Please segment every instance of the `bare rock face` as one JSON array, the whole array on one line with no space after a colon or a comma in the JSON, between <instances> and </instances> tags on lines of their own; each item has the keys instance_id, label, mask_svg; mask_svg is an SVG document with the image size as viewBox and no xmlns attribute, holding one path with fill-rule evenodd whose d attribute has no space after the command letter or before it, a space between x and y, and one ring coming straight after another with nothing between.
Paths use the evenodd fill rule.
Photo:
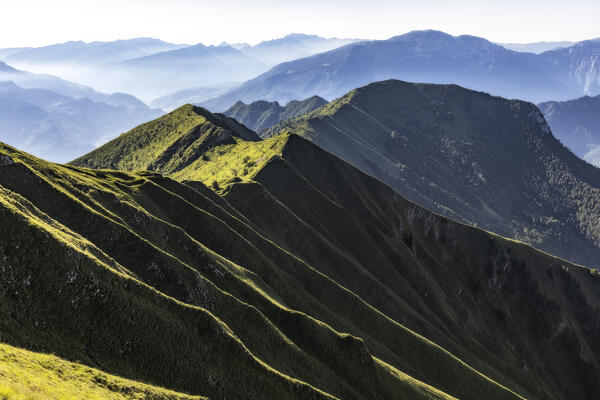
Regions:
<instances>
[{"instance_id":1,"label":"bare rock face","mask_svg":"<svg viewBox=\"0 0 600 400\"><path fill-rule=\"evenodd\" d=\"M10 165L15 164L15 161L9 156L0 154L0 167L6 166Z\"/></svg>"}]
</instances>

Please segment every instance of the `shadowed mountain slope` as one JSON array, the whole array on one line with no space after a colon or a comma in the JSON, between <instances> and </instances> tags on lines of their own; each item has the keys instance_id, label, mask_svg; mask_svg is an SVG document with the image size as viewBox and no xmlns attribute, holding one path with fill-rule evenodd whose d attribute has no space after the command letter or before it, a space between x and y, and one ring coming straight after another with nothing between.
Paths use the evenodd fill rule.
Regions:
<instances>
[{"instance_id":1,"label":"shadowed mountain slope","mask_svg":"<svg viewBox=\"0 0 600 400\"><path fill-rule=\"evenodd\" d=\"M296 135L280 135L269 139L248 141L236 136L232 142L206 148L202 155L176 169L157 166L175 181L149 172L139 176L153 184L141 184L144 209L161 214L161 219L191 235L196 241L241 267L259 293L336 330L360 339L369 355L426 385L454 397L464 399L516 398L500 386L529 399L591 399L599 393L597 348L600 326L598 315L598 273L548 255L519 242L507 240L490 233L453 222L410 203L387 186ZM272 344L258 346L252 339L242 340L254 354L279 370L339 398L403 398L398 392L382 393L393 383L379 383L364 365L358 377L353 371L354 365L339 349L332 353L314 342L298 320L291 327L256 294L240 291L227 276L214 284L246 303L254 306L295 344L330 367L318 371L294 369L298 375L291 374L282 357L274 357ZM101 159L91 154L73 164L102 166ZM238 322L214 311L242 339ZM327 369L350 380L330 386ZM198 207L222 221L197 220ZM170 250L185 257L187 252L170 241ZM105 175L108 171L73 170ZM404 392L406 398L417 398L414 393ZM230 238L231 230L243 240ZM226 233L219 228L221 222L227 225ZM311 365L295 360L291 365ZM116 165L123 160L122 156L112 161ZM147 125L160 126L160 119ZM154 228L153 237L162 237ZM169 241L178 240L168 233ZM118 146L112 154L121 154Z\"/></svg>"},{"instance_id":2,"label":"shadowed mountain slope","mask_svg":"<svg viewBox=\"0 0 600 400\"><path fill-rule=\"evenodd\" d=\"M525 241L543 250L584 265L600 266L600 171L579 159L553 137L542 115L535 105L521 101L504 99L450 85L414 84L391 80L371 84L356 90L307 115L275 125L265 134L294 133L301 135L386 183L411 200L446 216L510 237Z\"/></svg>"},{"instance_id":3,"label":"shadowed mountain slope","mask_svg":"<svg viewBox=\"0 0 600 400\"><path fill-rule=\"evenodd\" d=\"M1 201L0 261L2 282L0 321L3 341L38 351L47 351L122 376L212 398L283 398L430 399L450 399L445 390L467 398L516 399L514 394L470 368L449 353L382 314L329 277L271 241L224 200L199 183L181 184L151 172L132 174L115 171L82 169L49 164L3 145L0 171ZM420 376L418 380L397 368L403 368Z\"/></svg>"},{"instance_id":4,"label":"shadowed mountain slope","mask_svg":"<svg viewBox=\"0 0 600 400\"><path fill-rule=\"evenodd\" d=\"M288 103L283 107L277 102L257 101L250 104L246 104L242 102L238 102L224 112L224 114L235 119L246 126L253 130L258 131L264 130L269 128L278 122L308 113L326 104L327 101L317 96L313 96L309 98L301 101L295 100Z\"/></svg>"}]
</instances>

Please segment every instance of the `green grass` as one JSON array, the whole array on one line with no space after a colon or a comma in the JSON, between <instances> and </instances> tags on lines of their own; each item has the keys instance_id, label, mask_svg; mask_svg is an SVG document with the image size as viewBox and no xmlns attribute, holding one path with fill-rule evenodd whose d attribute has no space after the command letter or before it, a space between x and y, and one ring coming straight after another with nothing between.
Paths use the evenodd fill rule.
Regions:
<instances>
[{"instance_id":1,"label":"green grass","mask_svg":"<svg viewBox=\"0 0 600 400\"><path fill-rule=\"evenodd\" d=\"M235 143L235 138L241 138L247 140L259 140L258 135L231 119L219 114L212 114L201 108L187 104L157 119L141 125L123 134L88 154L73 161L72 164L86 167L132 170L150 170L166 173L171 173L184 167L195 160L208 149L218 144Z\"/></svg>"},{"instance_id":2,"label":"green grass","mask_svg":"<svg viewBox=\"0 0 600 400\"><path fill-rule=\"evenodd\" d=\"M62 400L75 399L104 400L128 400L141 399L152 400L157 399L165 400L206 399L205 397L191 396L144 384L120 378L86 366L66 361L55 356L31 352L4 344L0 344L0 400Z\"/></svg>"},{"instance_id":3,"label":"green grass","mask_svg":"<svg viewBox=\"0 0 600 400\"><path fill-rule=\"evenodd\" d=\"M200 158L180 171L173 174L172 178L180 181L189 180L197 180L223 194L231 183L251 180L254 173L260 170L272 157L281 156L281 151L287 140L287 136L283 135L275 138L257 142L250 142L237 139L236 144L218 146L208 151Z\"/></svg>"},{"instance_id":4,"label":"green grass","mask_svg":"<svg viewBox=\"0 0 600 400\"><path fill-rule=\"evenodd\" d=\"M148 169L151 162L178 139L196 127L207 123L205 116L194 112L193 107L188 105L180 108L156 120L141 125L111 141L106 145L109 151L102 151L98 150L93 153L95 158L90 166L109 164L106 168L118 169L141 170ZM118 146L119 151L116 153L112 151Z\"/></svg>"}]
</instances>

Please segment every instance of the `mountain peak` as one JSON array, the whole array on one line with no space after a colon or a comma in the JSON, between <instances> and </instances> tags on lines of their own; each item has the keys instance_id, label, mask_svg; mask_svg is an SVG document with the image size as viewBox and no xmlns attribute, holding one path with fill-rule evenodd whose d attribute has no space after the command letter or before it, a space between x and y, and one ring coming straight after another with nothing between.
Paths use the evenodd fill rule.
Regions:
<instances>
[{"instance_id":1,"label":"mountain peak","mask_svg":"<svg viewBox=\"0 0 600 400\"><path fill-rule=\"evenodd\" d=\"M179 170L191 163L212 147L222 144L233 144L239 139L247 141L256 141L260 139L255 133L236 121L222 114L214 114L201 107L190 104L186 104L167 114L157 119L144 124L125 133L88 154L73 161L74 165L86 166L94 168L114 168L136 170L150 170L165 173L171 173Z\"/></svg>"},{"instance_id":2,"label":"mountain peak","mask_svg":"<svg viewBox=\"0 0 600 400\"><path fill-rule=\"evenodd\" d=\"M404 40L425 39L442 38L451 39L456 37L442 31L429 29L427 30L415 30L399 35L393 36L387 40Z\"/></svg>"},{"instance_id":3,"label":"mountain peak","mask_svg":"<svg viewBox=\"0 0 600 400\"><path fill-rule=\"evenodd\" d=\"M317 96L313 96L304 100L292 100L282 107L278 101L271 101L259 100L248 104L238 101L234 105L224 112L224 114L234 118L255 131L262 131L268 129L278 122L302 115L314 110L326 104L327 101Z\"/></svg>"},{"instance_id":4,"label":"mountain peak","mask_svg":"<svg viewBox=\"0 0 600 400\"><path fill-rule=\"evenodd\" d=\"M320 36L316 35L307 34L301 33L290 33L283 37L283 39L314 39L321 38Z\"/></svg>"}]
</instances>

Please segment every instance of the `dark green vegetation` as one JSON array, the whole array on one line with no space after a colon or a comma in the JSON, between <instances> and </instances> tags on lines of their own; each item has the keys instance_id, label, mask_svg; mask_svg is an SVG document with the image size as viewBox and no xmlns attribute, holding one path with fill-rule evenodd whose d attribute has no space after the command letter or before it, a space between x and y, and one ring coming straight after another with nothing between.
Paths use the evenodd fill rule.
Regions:
<instances>
[{"instance_id":1,"label":"dark green vegetation","mask_svg":"<svg viewBox=\"0 0 600 400\"><path fill-rule=\"evenodd\" d=\"M596 166L600 166L600 96L593 97L585 96L577 99L561 102L554 101L539 104L538 106L544 115L554 135L578 156Z\"/></svg>"},{"instance_id":2,"label":"dark green vegetation","mask_svg":"<svg viewBox=\"0 0 600 400\"><path fill-rule=\"evenodd\" d=\"M269 128L280 121L296 117L312 111L326 104L327 101L317 96L314 96L307 99L300 101L295 100L288 103L283 107L277 102L269 102L262 100L247 104L239 101L230 108L224 112L224 114L235 119L251 129L258 132Z\"/></svg>"},{"instance_id":3,"label":"dark green vegetation","mask_svg":"<svg viewBox=\"0 0 600 400\"><path fill-rule=\"evenodd\" d=\"M191 158L168 157L169 163L157 164L162 154L185 153L179 137L190 137L199 117L221 121L225 118L188 105L135 130L73 163L80 166L117 167L130 170L148 166L171 176L175 181L152 172L136 173L53 166L60 173L90 181L77 194L88 203L97 202L124 226L103 244L93 232L111 231L84 220L81 228L70 225L139 279L180 301L205 308L227 325L250 353L281 373L339 398L443 398L443 394L462 399L518 399L516 393L527 399L590 399L598 397L600 321L598 317L600 277L595 272L540 252L524 244L448 220L409 202L385 185L297 135L281 135L265 140L245 140L230 128L231 142L200 148ZM220 353L220 347L210 349L222 388L245 388L253 379L272 379L261 370L248 370L246 382L233 382L227 377L248 366L230 366L237 356ZM196 394L219 396L198 377L198 386L191 387L153 370L149 382ZM131 157L125 153L137 139L154 148L144 166L128 164ZM156 261L146 247L116 245L129 242L128 232L134 232L173 259ZM206 354L195 350L207 335L190 342L186 334L186 359ZM200 273L202 285L186 275L172 276L182 262L187 274ZM189 131L173 135L166 122L175 120ZM286 390L274 386L271 397L279 399ZM333 112L341 103L319 109ZM99 183L108 194L96 194ZM61 222L75 217L70 213Z\"/></svg>"},{"instance_id":4,"label":"dark green vegetation","mask_svg":"<svg viewBox=\"0 0 600 400\"><path fill-rule=\"evenodd\" d=\"M287 133L299 134L386 183L409 199L439 213L502 235L527 242L545 251L584 265L600 266L600 171L576 157L552 135L542 115L535 105L526 102L504 99L450 85L414 84L391 80L372 84L352 91L341 98L307 115L275 125L265 136Z\"/></svg>"}]
</instances>

